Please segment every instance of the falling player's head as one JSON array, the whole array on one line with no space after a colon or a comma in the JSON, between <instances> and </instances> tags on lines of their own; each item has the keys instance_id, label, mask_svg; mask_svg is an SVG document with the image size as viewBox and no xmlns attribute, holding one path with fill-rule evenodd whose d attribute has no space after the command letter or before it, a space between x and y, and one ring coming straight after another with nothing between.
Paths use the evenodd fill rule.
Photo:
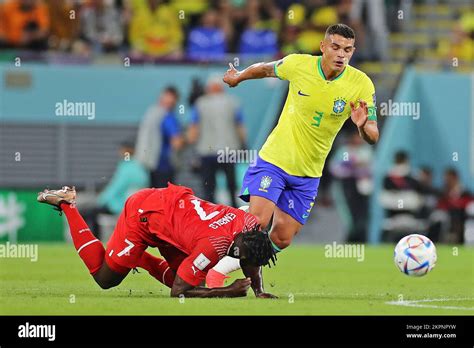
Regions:
<instances>
[{"instance_id":1,"label":"falling player's head","mask_svg":"<svg viewBox=\"0 0 474 348\"><path fill-rule=\"evenodd\" d=\"M353 29L344 24L334 24L327 28L324 39L320 44L320 49L322 53L323 60L325 65L330 67L332 71L342 72L347 64L348 64L355 50L355 34Z\"/></svg>"},{"instance_id":2,"label":"falling player's head","mask_svg":"<svg viewBox=\"0 0 474 348\"><path fill-rule=\"evenodd\" d=\"M275 266L276 254L269 237L268 232L260 229L260 225L257 225L250 229L245 229L235 237L234 242L229 251L229 256L241 259L241 263L246 263L255 266L263 266L267 265L270 266L270 259Z\"/></svg>"}]
</instances>

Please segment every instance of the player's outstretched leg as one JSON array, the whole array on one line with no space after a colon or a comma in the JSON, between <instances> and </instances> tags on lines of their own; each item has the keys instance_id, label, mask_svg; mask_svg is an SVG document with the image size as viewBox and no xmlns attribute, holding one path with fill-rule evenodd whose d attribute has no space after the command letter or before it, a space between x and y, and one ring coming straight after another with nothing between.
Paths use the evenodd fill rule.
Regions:
<instances>
[{"instance_id":1,"label":"player's outstretched leg","mask_svg":"<svg viewBox=\"0 0 474 348\"><path fill-rule=\"evenodd\" d=\"M101 288L106 289L117 285L125 278L126 274L120 274L110 269L104 261L105 250L101 242L92 233L75 206L76 192L74 187L70 188L65 186L60 190L45 190L39 193L37 198L38 202L48 204L54 206L58 210L63 212L66 216L70 229L71 236L76 250L91 274Z\"/></svg>"}]
</instances>

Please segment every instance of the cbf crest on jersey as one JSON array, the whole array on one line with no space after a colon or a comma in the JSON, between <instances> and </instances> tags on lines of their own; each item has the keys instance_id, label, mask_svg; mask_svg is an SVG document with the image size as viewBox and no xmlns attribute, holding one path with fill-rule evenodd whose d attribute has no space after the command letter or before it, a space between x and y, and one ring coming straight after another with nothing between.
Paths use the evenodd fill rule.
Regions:
<instances>
[{"instance_id":1,"label":"cbf crest on jersey","mask_svg":"<svg viewBox=\"0 0 474 348\"><path fill-rule=\"evenodd\" d=\"M344 99L340 98L339 98L334 101L333 109L334 113L339 114L343 112L346 105L346 101Z\"/></svg>"},{"instance_id":2,"label":"cbf crest on jersey","mask_svg":"<svg viewBox=\"0 0 474 348\"><path fill-rule=\"evenodd\" d=\"M272 178L269 176L263 176L261 180L260 185L259 191L268 192L267 190L270 185L272 181Z\"/></svg>"}]
</instances>

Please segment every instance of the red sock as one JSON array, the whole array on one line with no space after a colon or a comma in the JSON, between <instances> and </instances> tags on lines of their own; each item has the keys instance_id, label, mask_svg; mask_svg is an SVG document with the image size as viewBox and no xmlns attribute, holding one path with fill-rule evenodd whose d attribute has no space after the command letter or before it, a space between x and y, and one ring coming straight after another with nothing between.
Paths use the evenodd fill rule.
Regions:
<instances>
[{"instance_id":1,"label":"red sock","mask_svg":"<svg viewBox=\"0 0 474 348\"><path fill-rule=\"evenodd\" d=\"M104 261L105 250L102 244L92 233L84 220L74 205L63 203L60 206L67 218L70 229L70 233L75 247L79 255L90 272L92 274L96 273L101 267Z\"/></svg>"},{"instance_id":2,"label":"red sock","mask_svg":"<svg viewBox=\"0 0 474 348\"><path fill-rule=\"evenodd\" d=\"M175 276L175 272L170 268L166 260L154 256L146 252L144 252L139 262L138 266L148 271L151 276L152 276L165 285L171 288L173 284Z\"/></svg>"}]
</instances>

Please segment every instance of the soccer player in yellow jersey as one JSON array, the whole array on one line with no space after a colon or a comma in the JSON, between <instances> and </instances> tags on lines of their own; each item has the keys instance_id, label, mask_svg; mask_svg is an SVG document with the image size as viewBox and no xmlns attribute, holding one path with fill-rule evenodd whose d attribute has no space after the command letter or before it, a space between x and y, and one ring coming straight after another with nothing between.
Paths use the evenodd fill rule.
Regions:
<instances>
[{"instance_id":1,"label":"soccer player in yellow jersey","mask_svg":"<svg viewBox=\"0 0 474 348\"><path fill-rule=\"evenodd\" d=\"M273 215L270 238L276 251L280 251L290 245L292 239L305 223L314 204L325 160L339 131L346 120L350 118L357 127L362 138L370 144L378 142L379 134L376 120L375 91L373 83L366 74L348 64L355 50L355 35L351 28L343 24L334 24L327 29L324 40L320 43L321 57L305 54L291 54L278 61L254 64L242 71L237 71L231 64L224 76L223 81L231 87L235 87L244 80L274 77L289 81L289 89L286 101L278 122L261 149L255 166L250 166L245 175L240 196L243 200L250 202L250 213L257 217L262 227L268 226ZM227 273L239 268L238 261L225 257L208 276L207 281L209 287L222 285Z\"/></svg>"}]
</instances>

